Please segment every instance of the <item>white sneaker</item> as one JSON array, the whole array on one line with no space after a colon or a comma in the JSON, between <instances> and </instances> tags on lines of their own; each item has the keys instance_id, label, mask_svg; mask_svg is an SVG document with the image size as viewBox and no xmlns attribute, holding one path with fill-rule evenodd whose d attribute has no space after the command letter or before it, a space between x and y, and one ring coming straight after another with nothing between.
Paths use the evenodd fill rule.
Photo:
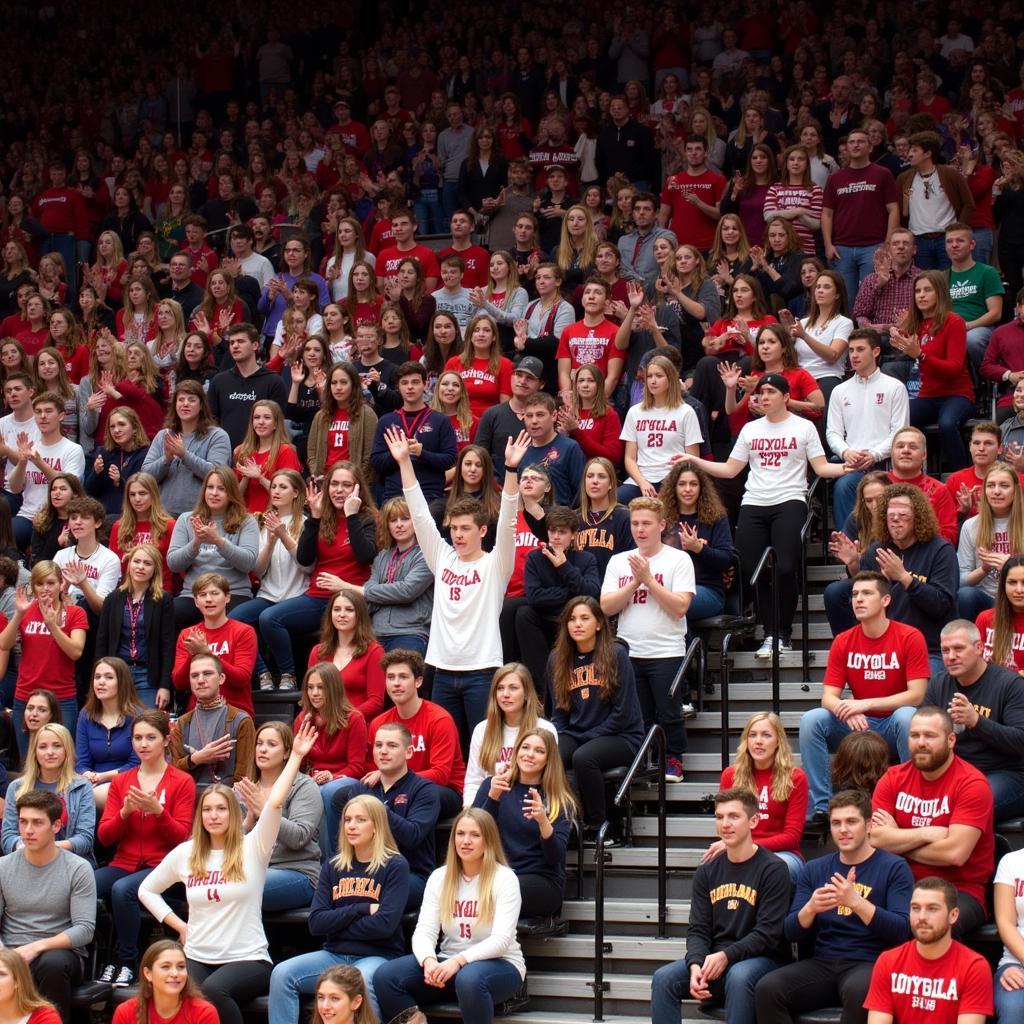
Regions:
<instances>
[{"instance_id":1,"label":"white sneaker","mask_svg":"<svg viewBox=\"0 0 1024 1024\"><path fill-rule=\"evenodd\" d=\"M259 690L263 692L273 691L275 688L273 677L269 671L265 671L259 674Z\"/></svg>"},{"instance_id":2,"label":"white sneaker","mask_svg":"<svg viewBox=\"0 0 1024 1024\"><path fill-rule=\"evenodd\" d=\"M766 635L762 644L759 649L755 652L754 657L763 660L769 660L772 658L773 640L773 635ZM779 650L780 654L793 653L793 647L791 642L780 638L779 643Z\"/></svg>"}]
</instances>

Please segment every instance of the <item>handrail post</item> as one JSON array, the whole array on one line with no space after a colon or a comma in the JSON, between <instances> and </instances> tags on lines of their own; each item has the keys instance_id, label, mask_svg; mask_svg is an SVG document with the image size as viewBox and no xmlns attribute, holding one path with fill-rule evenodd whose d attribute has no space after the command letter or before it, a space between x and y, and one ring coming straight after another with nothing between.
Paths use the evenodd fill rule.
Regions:
<instances>
[{"instance_id":1,"label":"handrail post","mask_svg":"<svg viewBox=\"0 0 1024 1024\"><path fill-rule=\"evenodd\" d=\"M721 722L720 733L722 764L723 771L728 767L730 756L729 733L729 682L730 672L727 660L729 656L729 648L732 638L732 632L725 634L721 642L720 665L721 695L720 699L721 711Z\"/></svg>"},{"instance_id":2,"label":"handrail post","mask_svg":"<svg viewBox=\"0 0 1024 1024\"><path fill-rule=\"evenodd\" d=\"M772 706L774 714L779 714L781 705L780 684L780 637L779 633L780 621L780 600L778 584L778 561L776 552L772 547L770 562L772 597L771 605L772 621L772 666L771 670L772 692Z\"/></svg>"},{"instance_id":3,"label":"handrail post","mask_svg":"<svg viewBox=\"0 0 1024 1024\"><path fill-rule=\"evenodd\" d=\"M604 843L611 823L605 820L600 827L597 834L595 854L596 859L595 866L595 944L593 991L594 995L594 1022L603 1022L603 998L606 985L604 978Z\"/></svg>"},{"instance_id":4,"label":"handrail post","mask_svg":"<svg viewBox=\"0 0 1024 1024\"><path fill-rule=\"evenodd\" d=\"M658 726L656 735L658 746L659 767L658 784L658 937L663 939L667 937L667 805L666 785L667 745L664 731Z\"/></svg>"}]
</instances>

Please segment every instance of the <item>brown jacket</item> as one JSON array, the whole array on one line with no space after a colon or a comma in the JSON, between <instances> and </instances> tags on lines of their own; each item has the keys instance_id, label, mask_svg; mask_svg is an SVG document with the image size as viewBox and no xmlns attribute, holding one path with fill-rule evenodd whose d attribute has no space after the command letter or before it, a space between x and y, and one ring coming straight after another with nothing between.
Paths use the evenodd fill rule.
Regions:
<instances>
[{"instance_id":1,"label":"brown jacket","mask_svg":"<svg viewBox=\"0 0 1024 1024\"><path fill-rule=\"evenodd\" d=\"M936 171L943 191L953 208L956 221L968 222L975 209L975 203L965 178L956 168L949 165L936 165ZM909 213L909 194L913 178L916 173L915 169L907 169L897 177L897 187L900 193L903 222L908 223Z\"/></svg>"},{"instance_id":2,"label":"brown jacket","mask_svg":"<svg viewBox=\"0 0 1024 1024\"><path fill-rule=\"evenodd\" d=\"M360 418L349 422L349 443L350 461L361 467L368 480L372 478L370 456L378 418L373 410L364 403ZM307 455L310 471L313 476L318 477L324 474L326 461L329 424L326 410L321 410L314 418L311 425L307 445Z\"/></svg>"},{"instance_id":3,"label":"brown jacket","mask_svg":"<svg viewBox=\"0 0 1024 1024\"><path fill-rule=\"evenodd\" d=\"M220 781L231 787L240 778L247 776L252 770L254 761L255 727L252 719L247 712L228 704L226 718L229 728L237 721L233 728L235 743L233 758L224 766L230 770L230 774L221 773ZM170 748L171 762L174 767L191 775L196 781L197 786L209 785L213 780L210 764L193 765L189 764L189 756L185 749L185 737L188 733L190 724L195 713L194 709L179 717L170 733ZM206 737L207 743L215 737Z\"/></svg>"}]
</instances>

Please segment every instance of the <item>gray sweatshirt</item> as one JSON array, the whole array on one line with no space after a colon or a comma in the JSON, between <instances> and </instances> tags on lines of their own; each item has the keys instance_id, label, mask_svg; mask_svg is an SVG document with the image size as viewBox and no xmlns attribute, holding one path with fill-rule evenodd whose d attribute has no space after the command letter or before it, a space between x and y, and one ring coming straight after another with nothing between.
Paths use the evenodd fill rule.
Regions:
<instances>
[{"instance_id":1,"label":"gray sweatshirt","mask_svg":"<svg viewBox=\"0 0 1024 1024\"><path fill-rule=\"evenodd\" d=\"M86 860L59 847L57 855L48 865L36 866L29 863L23 850L17 850L0 859L0 938L6 947L17 947L62 933L66 934L74 951L83 958L95 932L96 908L96 889L94 871Z\"/></svg>"},{"instance_id":2,"label":"gray sweatshirt","mask_svg":"<svg viewBox=\"0 0 1024 1024\"><path fill-rule=\"evenodd\" d=\"M230 594L251 597L252 591L249 574L255 563L259 549L259 529L254 515L247 515L238 531L229 535L224 534L222 516L212 517L218 532L227 539L225 545L219 548L213 544L199 545L195 538L190 517L182 514L176 521L168 550L167 563L171 571L184 574L184 593L189 594L194 581L203 573L214 572L224 575L230 583Z\"/></svg>"},{"instance_id":3,"label":"gray sweatshirt","mask_svg":"<svg viewBox=\"0 0 1024 1024\"><path fill-rule=\"evenodd\" d=\"M369 605L375 636L382 637L415 634L428 637L432 611L434 576L417 543L399 560L395 558L397 549L393 547L381 551L375 556L368 580L364 586L364 596ZM396 560L395 577L392 583L386 582L389 562Z\"/></svg>"},{"instance_id":4,"label":"gray sweatshirt","mask_svg":"<svg viewBox=\"0 0 1024 1024\"><path fill-rule=\"evenodd\" d=\"M321 851L318 838L320 826L324 811L320 788L310 775L299 774L285 799L277 842L272 852L269 867L295 871L305 875L315 887L319 879L321 864Z\"/></svg>"},{"instance_id":5,"label":"gray sweatshirt","mask_svg":"<svg viewBox=\"0 0 1024 1024\"><path fill-rule=\"evenodd\" d=\"M176 518L191 512L195 506L205 474L215 465L232 465L232 448L227 434L221 427L212 427L202 437L192 434L184 436L185 456L166 461L164 449L164 438L168 432L166 428L159 431L152 442L141 470L152 475L158 481L164 506L168 513Z\"/></svg>"}]
</instances>

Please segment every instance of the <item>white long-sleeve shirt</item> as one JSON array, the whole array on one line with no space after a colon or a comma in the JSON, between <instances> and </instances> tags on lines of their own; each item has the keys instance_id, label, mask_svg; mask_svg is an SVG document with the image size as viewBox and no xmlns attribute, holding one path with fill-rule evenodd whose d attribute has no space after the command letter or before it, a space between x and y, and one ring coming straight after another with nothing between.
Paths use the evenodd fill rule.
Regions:
<instances>
[{"instance_id":1,"label":"white long-sleeve shirt","mask_svg":"<svg viewBox=\"0 0 1024 1024\"><path fill-rule=\"evenodd\" d=\"M491 959L502 959L513 965L523 979L526 975L526 964L517 939L517 925L521 907L521 895L518 880L511 868L497 864L493 881L494 895L494 914L489 926L477 922L480 875L468 881L460 875L455 912L451 921L443 928L441 918L440 897L446 868L442 867L433 871L427 881L416 927L411 942L413 953L421 966L428 957L436 957L441 961L460 955L469 963Z\"/></svg>"},{"instance_id":2,"label":"white long-sleeve shirt","mask_svg":"<svg viewBox=\"0 0 1024 1024\"><path fill-rule=\"evenodd\" d=\"M418 484L404 491L422 553L435 578L433 612L426 661L434 667L450 671L475 671L498 667L504 663L498 623L506 589L514 568L518 495L502 493L494 550L473 561L463 561L440 534Z\"/></svg>"},{"instance_id":3,"label":"white long-sleeve shirt","mask_svg":"<svg viewBox=\"0 0 1024 1024\"><path fill-rule=\"evenodd\" d=\"M463 789L463 807L472 807L478 789L484 779L499 773L510 764L513 756L515 743L519 733L519 726L504 724L502 728L502 741L497 764L482 765L480 758L483 741L487 723L481 720L474 728L471 738ZM537 728L547 730L557 738L557 731L554 725L545 719L538 717Z\"/></svg>"},{"instance_id":4,"label":"white long-sleeve shirt","mask_svg":"<svg viewBox=\"0 0 1024 1024\"><path fill-rule=\"evenodd\" d=\"M190 876L188 862L192 844L190 840L172 849L139 887L139 900L157 921L162 921L173 911L161 894L178 881L185 884L189 913L185 953L188 958L204 964L220 964L251 960L271 961L262 920L262 899L267 870L278 835L282 811L267 804L264 808L253 830L244 837L244 880L228 882L221 875L224 850L211 850L206 870L202 876Z\"/></svg>"},{"instance_id":5,"label":"white long-sleeve shirt","mask_svg":"<svg viewBox=\"0 0 1024 1024\"><path fill-rule=\"evenodd\" d=\"M894 433L909 424L909 399L906 386L900 381L877 370L868 379L858 374L838 385L831 394L827 415L826 440L829 447L840 458L847 449L870 451L879 462L890 458Z\"/></svg>"}]
</instances>

